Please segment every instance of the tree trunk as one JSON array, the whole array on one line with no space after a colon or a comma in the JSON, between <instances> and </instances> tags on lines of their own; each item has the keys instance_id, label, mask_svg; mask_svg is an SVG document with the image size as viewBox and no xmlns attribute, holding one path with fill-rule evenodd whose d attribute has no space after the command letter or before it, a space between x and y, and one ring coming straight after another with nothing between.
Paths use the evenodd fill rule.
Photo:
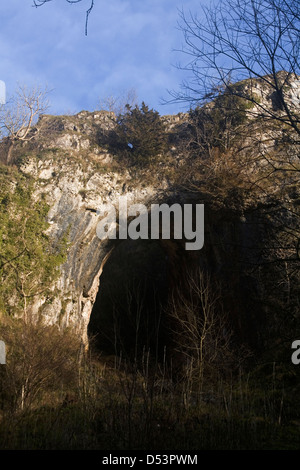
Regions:
<instances>
[{"instance_id":1,"label":"tree trunk","mask_svg":"<svg viewBox=\"0 0 300 470\"><path fill-rule=\"evenodd\" d=\"M14 145L13 140L9 140L9 145L7 153L6 164L9 165L12 163L13 159L13 149Z\"/></svg>"}]
</instances>

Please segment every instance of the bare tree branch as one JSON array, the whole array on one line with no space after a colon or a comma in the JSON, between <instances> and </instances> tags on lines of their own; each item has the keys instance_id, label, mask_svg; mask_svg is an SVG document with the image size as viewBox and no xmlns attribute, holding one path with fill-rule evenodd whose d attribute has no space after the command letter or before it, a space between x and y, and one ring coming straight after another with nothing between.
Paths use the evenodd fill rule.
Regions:
<instances>
[{"instance_id":1,"label":"bare tree branch","mask_svg":"<svg viewBox=\"0 0 300 470\"><path fill-rule=\"evenodd\" d=\"M90 6L89 7L86 12L85 29L85 35L87 35L88 29L88 22L89 16L94 6L94 0L91 0ZM42 6L46 3L53 1L51 0L33 0L33 6L37 8L38 7ZM66 2L70 4L74 4L82 2L82 0L65 0Z\"/></svg>"},{"instance_id":2,"label":"bare tree branch","mask_svg":"<svg viewBox=\"0 0 300 470\"><path fill-rule=\"evenodd\" d=\"M9 148L6 163L10 164L13 146L17 142L27 142L35 137L39 130L37 127L33 128L34 124L37 122L39 115L45 113L49 105L47 97L48 93L47 89L42 90L38 86L30 89L24 86L19 86L14 96L4 105L0 105L0 134L9 141Z\"/></svg>"},{"instance_id":3,"label":"bare tree branch","mask_svg":"<svg viewBox=\"0 0 300 470\"><path fill-rule=\"evenodd\" d=\"M292 7L284 0L253 0L246 2L239 0L224 0L214 7L202 8L203 15L199 18L197 15L181 13L179 26L184 35L185 45L181 51L187 58L187 64L178 67L191 75L188 80L182 83L182 92L170 92L174 102L184 101L196 105L206 102L218 96L220 88L228 89L228 83L234 83L249 79L250 87L253 79L259 80L269 93L274 92L278 101L278 106L282 113L275 113L272 109L266 107L248 88L247 93L238 89L231 88L230 92L254 103L265 115L289 125L300 135L300 126L298 110L298 106L294 106L290 98L291 83L295 78L299 80L300 68L300 61L299 57L300 47L300 25L299 4L293 0Z\"/></svg>"}]
</instances>

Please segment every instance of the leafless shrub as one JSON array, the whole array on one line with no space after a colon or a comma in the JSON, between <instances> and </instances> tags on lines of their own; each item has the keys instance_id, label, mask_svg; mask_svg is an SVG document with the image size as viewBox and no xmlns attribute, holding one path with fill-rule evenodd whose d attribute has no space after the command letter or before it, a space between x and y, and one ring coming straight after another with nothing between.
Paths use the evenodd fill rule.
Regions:
<instances>
[{"instance_id":1,"label":"leafless shrub","mask_svg":"<svg viewBox=\"0 0 300 470\"><path fill-rule=\"evenodd\" d=\"M78 359L79 344L77 339L68 331L60 332L56 326L47 326L40 324L26 323L21 320L6 319L0 326L0 336L5 341L7 349L7 363L1 376L3 404L15 411L27 409L36 402L39 396L44 395L53 390L58 390L66 386L74 385L78 370Z\"/></svg>"},{"instance_id":2,"label":"leafless shrub","mask_svg":"<svg viewBox=\"0 0 300 470\"><path fill-rule=\"evenodd\" d=\"M231 373L233 366L238 368L240 358L235 355L233 344L233 333L228 316L222 308L221 291L209 275L200 270L195 274L189 274L187 280L186 287L172 298L168 308L169 317L173 325L173 331L175 347L181 359L183 379L187 389L191 390L196 388L196 392L201 393L203 388L204 380L210 383Z\"/></svg>"}]
</instances>

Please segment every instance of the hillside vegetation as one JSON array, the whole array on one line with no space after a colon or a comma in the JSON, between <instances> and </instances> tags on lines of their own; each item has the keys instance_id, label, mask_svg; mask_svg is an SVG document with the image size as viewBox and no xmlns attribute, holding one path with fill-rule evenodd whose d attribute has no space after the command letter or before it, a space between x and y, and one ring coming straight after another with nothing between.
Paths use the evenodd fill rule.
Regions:
<instances>
[{"instance_id":1,"label":"hillside vegetation","mask_svg":"<svg viewBox=\"0 0 300 470\"><path fill-rule=\"evenodd\" d=\"M222 88L213 100L193 108L189 113L163 117L145 105L129 107L119 115L105 111L83 112L75 116L41 116L36 125L37 131L29 142L15 142L7 162L7 136L1 141L0 194L0 337L7 344L7 365L0 365L0 448L7 449L240 449L298 449L300 436L299 367L291 362L292 342L300 338L299 319L299 169L299 135L283 118L284 110L274 108L274 102L259 82L251 87L247 81ZM43 316L42 309L31 310L32 302L51 303L55 294L54 287L73 242L66 203L66 223L59 237L52 237L48 217L52 195L47 192L47 181L58 183L65 177L69 183L78 170L87 179L74 197L88 202L90 188L83 186L92 175L119 176L125 194L129 186L154 188L161 201L161 194L193 204L204 203L207 210L205 248L193 257L176 258L181 248L170 242L162 251L152 244L121 247L107 269L107 278L103 280L106 323L102 323L104 335L114 331L115 350L102 350L96 338L90 337L90 349L85 352L75 328L65 328ZM146 266L147 275L161 278L154 287L167 290L158 300L137 287L137 277L143 282L142 266ZM163 258L166 252L174 263L169 280ZM140 336L137 325L141 318L144 322ZM262 113L267 106L275 117ZM151 330L151 348L145 346ZM127 322L118 319L121 311ZM131 334L125 337L128 323ZM159 331L161 318L165 329ZM112 296L107 294L112 283Z\"/></svg>"}]
</instances>

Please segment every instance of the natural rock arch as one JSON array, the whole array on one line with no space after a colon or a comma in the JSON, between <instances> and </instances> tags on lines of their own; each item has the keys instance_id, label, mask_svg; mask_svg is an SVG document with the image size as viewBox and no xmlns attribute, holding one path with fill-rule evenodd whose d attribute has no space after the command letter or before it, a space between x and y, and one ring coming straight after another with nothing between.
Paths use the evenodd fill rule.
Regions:
<instances>
[{"instance_id":1,"label":"natural rock arch","mask_svg":"<svg viewBox=\"0 0 300 470\"><path fill-rule=\"evenodd\" d=\"M101 287L101 275L106 264L115 250L124 240L113 239L99 240L96 231L99 220L97 213L97 200L88 205L76 205L78 198L63 191L56 203L52 207L49 214L49 218L52 223L51 231L56 232L56 237L60 238L68 229L69 247L66 261L61 268L61 275L53 290L53 300L41 298L33 305L33 314L43 317L47 324L58 324L61 328L72 327L81 338L83 344L86 349L89 343L88 328L91 314L98 292ZM183 276L185 265L191 257L189 252L184 247L185 240L170 240L158 239L158 243L168 259L168 270L169 282L175 286ZM147 200L143 194L137 201L143 201L147 206Z\"/></svg>"},{"instance_id":2,"label":"natural rock arch","mask_svg":"<svg viewBox=\"0 0 300 470\"><path fill-rule=\"evenodd\" d=\"M123 240L100 240L96 234L96 227L99 219L96 212L97 200L93 204L77 206L76 199L72 194L69 198L63 193L50 212L50 216L60 230L56 236L61 236L69 225L69 239L70 247L68 253L67 260L62 267L61 275L53 291L53 298L50 302L43 298L38 299L32 309L38 318L43 317L47 324L58 324L61 328L70 327L79 335L85 348L89 346L88 328L92 311L101 285L101 275L112 254ZM185 240L162 240L158 241L168 259L168 274L170 284L176 292L186 276L187 271L199 266L212 272L219 278L224 280L224 298L229 309L233 320L238 330L249 336L249 328L247 322L256 323L248 318L248 306L244 313L244 298L240 298L241 285L247 285L247 279L242 279L240 269L235 263L235 257L231 247L235 246L240 249L240 240L245 238L243 222L233 214L222 214L214 213L206 208L205 215L205 238L204 249L199 251L191 251L185 250ZM250 237L255 242L257 234L247 233L247 243L251 246ZM141 196L137 201L147 203L147 199L144 194L144 201ZM245 255L248 249L245 245ZM249 298L251 303L251 294Z\"/></svg>"}]
</instances>

